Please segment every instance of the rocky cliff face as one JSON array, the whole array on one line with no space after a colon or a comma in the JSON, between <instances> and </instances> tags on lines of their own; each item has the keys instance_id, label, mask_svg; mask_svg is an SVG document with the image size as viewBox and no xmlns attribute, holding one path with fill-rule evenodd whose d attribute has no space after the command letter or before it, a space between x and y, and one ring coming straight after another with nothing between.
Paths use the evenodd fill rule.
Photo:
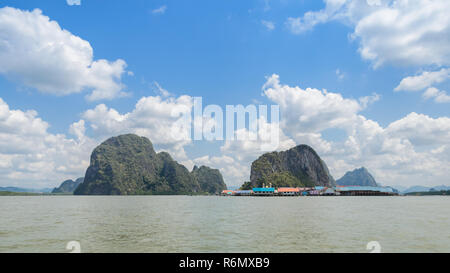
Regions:
<instances>
[{"instance_id":1,"label":"rocky cliff face","mask_svg":"<svg viewBox=\"0 0 450 273\"><path fill-rule=\"evenodd\" d=\"M211 193L218 194L227 189L227 187L219 170L214 169L204 166L198 167L196 165L191 173L198 182L201 189L205 192Z\"/></svg>"},{"instance_id":2,"label":"rocky cliff face","mask_svg":"<svg viewBox=\"0 0 450 273\"><path fill-rule=\"evenodd\" d=\"M52 192L50 193L57 194L72 194L77 188L84 180L84 178L78 178L78 179L74 181L72 180L67 180L62 183L58 188L54 188Z\"/></svg>"},{"instance_id":3,"label":"rocky cliff face","mask_svg":"<svg viewBox=\"0 0 450 273\"><path fill-rule=\"evenodd\" d=\"M294 187L301 186L326 186L330 187L335 185L335 181L330 174L326 165L312 148L306 145L300 145L287 151L281 152L274 152L265 154L252 163L251 172L251 186L262 186L264 183L267 187L270 183L274 186L289 186Z\"/></svg>"},{"instance_id":4,"label":"rocky cliff face","mask_svg":"<svg viewBox=\"0 0 450 273\"><path fill-rule=\"evenodd\" d=\"M91 156L91 162L89 167L86 172L84 183L79 186L75 192L76 195L127 195L150 194L192 194L205 192L214 193L206 190L207 187L202 187L196 177L192 174L182 165L178 163L167 153L156 153L149 139L132 134L128 134L108 139L94 150ZM204 184L209 183L206 180Z\"/></svg>"},{"instance_id":5,"label":"rocky cliff face","mask_svg":"<svg viewBox=\"0 0 450 273\"><path fill-rule=\"evenodd\" d=\"M363 167L359 169L355 169L354 171L348 172L341 178L336 181L337 185L348 186L374 186L374 187L378 186L378 185L373 177L368 171L366 168Z\"/></svg>"}]
</instances>

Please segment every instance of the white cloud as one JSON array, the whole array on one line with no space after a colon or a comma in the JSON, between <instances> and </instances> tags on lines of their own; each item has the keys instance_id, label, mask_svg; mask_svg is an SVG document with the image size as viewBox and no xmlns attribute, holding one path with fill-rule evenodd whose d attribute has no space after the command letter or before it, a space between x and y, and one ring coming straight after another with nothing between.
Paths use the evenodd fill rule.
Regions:
<instances>
[{"instance_id":1,"label":"white cloud","mask_svg":"<svg viewBox=\"0 0 450 273\"><path fill-rule=\"evenodd\" d=\"M275 25L274 23L270 21L262 20L261 22L264 27L269 31L271 31L275 29Z\"/></svg>"},{"instance_id":2,"label":"white cloud","mask_svg":"<svg viewBox=\"0 0 450 273\"><path fill-rule=\"evenodd\" d=\"M297 126L286 126L292 128L292 130L300 130L304 133L316 133L329 128L340 128L354 121L356 117L356 113L362 110L363 106L356 100L348 99L343 98L341 94L328 92L325 90L320 90L312 88L303 89L299 87L292 87L280 84L279 76L275 74L268 78L266 83L263 87L264 94L271 100L280 106L283 124L294 124ZM292 131L287 127L288 132Z\"/></svg>"},{"instance_id":3,"label":"white cloud","mask_svg":"<svg viewBox=\"0 0 450 273\"><path fill-rule=\"evenodd\" d=\"M433 98L436 103L450 103L450 95L448 95L446 91L442 91L437 89L438 88L431 87L427 89L423 95L423 96L425 99L429 99Z\"/></svg>"},{"instance_id":4,"label":"white cloud","mask_svg":"<svg viewBox=\"0 0 450 273\"><path fill-rule=\"evenodd\" d=\"M338 178L347 171L365 165L375 176L380 183L394 185L409 185L418 184L431 185L448 183L450 157L448 155L450 144L450 117L433 118L422 114L412 113L383 127L375 121L366 118L361 113L370 101L376 101L377 95L365 97L361 99L348 99L339 94L310 88L304 89L281 84L278 75L269 76L263 88L265 96L281 106L282 121L280 125L259 118L259 140L254 141L248 140L225 141L220 150L221 154L214 156L208 155L192 159L187 158L184 148L192 142L187 138L172 138L173 129L180 114L189 112L193 105L193 98L188 96L172 97L163 98L159 96L141 98L132 111L123 113L101 104L83 113L81 120L72 124L69 129L74 138L48 132L49 124L42 120L35 111L11 110L5 102L0 99L0 180L9 185L35 187L55 185L67 178L74 178L82 175L89 163L89 156L93 148L107 138L124 133L134 133L147 137L154 143L157 150L165 150L173 154L174 158L189 168L195 165L205 165L220 169L228 185L238 185L249 179L251 162L262 154L261 145L266 141L267 131L278 129L280 144L276 150L286 150L298 144L310 144L328 164L333 175ZM342 141L332 141L325 139L324 132L332 128L343 130L346 134ZM190 132L176 126L178 134L187 136ZM242 135L252 134L246 129L241 129L235 134ZM85 136L89 129L90 137Z\"/></svg>"},{"instance_id":5,"label":"white cloud","mask_svg":"<svg viewBox=\"0 0 450 273\"><path fill-rule=\"evenodd\" d=\"M359 100L360 104L364 110L366 108L371 104L372 104L380 100L381 99L381 95L374 93L373 95L369 96L361 97Z\"/></svg>"},{"instance_id":6,"label":"white cloud","mask_svg":"<svg viewBox=\"0 0 450 273\"><path fill-rule=\"evenodd\" d=\"M70 125L69 132L75 138L70 138L62 134L52 134L48 132L49 124L41 119L36 111L11 110L7 104L0 97L0 181L2 185L38 188L58 185L62 181L83 176L89 164L90 154L95 147L107 138L127 133L135 133L139 135L148 137L153 143L158 151L164 150L170 152L177 161L188 161L184 147L191 143L190 136L190 131L177 122L182 114L190 113L193 103L192 97L186 96L163 98L158 96L141 98L132 111L122 114L117 111L102 104L84 112L81 120ZM86 135L88 128L90 137Z\"/></svg>"},{"instance_id":7,"label":"white cloud","mask_svg":"<svg viewBox=\"0 0 450 273\"><path fill-rule=\"evenodd\" d=\"M111 99L127 95L123 92L124 86L121 82L121 77L125 73L126 63L120 59L112 62L105 59L93 60L93 50L89 42L84 40L61 28L57 22L42 14L42 10L25 11L9 7L0 8L0 64L0 73L10 79L21 83L28 87L35 88L42 92L57 95L66 95L89 90L93 91L87 96L87 100Z\"/></svg>"},{"instance_id":8,"label":"white cloud","mask_svg":"<svg viewBox=\"0 0 450 273\"><path fill-rule=\"evenodd\" d=\"M167 7L168 6L164 5L151 11L153 15L154 14L164 14L166 12L167 8Z\"/></svg>"},{"instance_id":9,"label":"white cloud","mask_svg":"<svg viewBox=\"0 0 450 273\"><path fill-rule=\"evenodd\" d=\"M98 105L93 109L88 110L83 113L82 117L88 124L93 131L95 138L101 139L105 139L112 136L128 133L135 133L139 135L148 137L152 142L160 148L169 151L178 160L186 160L186 155L184 150L184 146L191 143L190 130L178 123L182 114L189 115L193 106L193 98L189 96L181 96L177 98L172 97L164 98L157 96L142 97L131 112L121 114L117 110L110 108L103 104Z\"/></svg>"},{"instance_id":10,"label":"white cloud","mask_svg":"<svg viewBox=\"0 0 450 273\"><path fill-rule=\"evenodd\" d=\"M291 32L295 34L300 34L313 29L316 25L320 24L325 23L338 17L340 13L342 13L344 8L348 1L344 0L323 0L326 4L325 9L318 11L309 11L305 13L302 17L289 17L286 21L286 25Z\"/></svg>"},{"instance_id":11,"label":"white cloud","mask_svg":"<svg viewBox=\"0 0 450 273\"><path fill-rule=\"evenodd\" d=\"M85 134L86 130L85 126L85 122L84 120L80 120L80 121L74 123L70 125L69 131L70 133L78 138L78 140L82 140L86 137Z\"/></svg>"},{"instance_id":12,"label":"white cloud","mask_svg":"<svg viewBox=\"0 0 450 273\"><path fill-rule=\"evenodd\" d=\"M447 94L446 91L442 91L432 86L432 85L441 83L447 81L450 77L450 69L446 68L442 68L441 70L437 71L429 72L427 71L423 72L419 75L407 77L403 79L400 83L393 91L417 91L426 90L422 95L424 99L433 99L437 103L446 103L450 102L450 95Z\"/></svg>"},{"instance_id":13,"label":"white cloud","mask_svg":"<svg viewBox=\"0 0 450 273\"><path fill-rule=\"evenodd\" d=\"M426 71L421 73L420 75L407 77L401 80L400 84L393 90L398 91L420 91L425 89L435 84L442 83L450 78L450 69L446 68L442 68L441 70L437 71L430 72Z\"/></svg>"},{"instance_id":14,"label":"white cloud","mask_svg":"<svg viewBox=\"0 0 450 273\"><path fill-rule=\"evenodd\" d=\"M277 75L269 77L263 89L266 96L275 103L279 104L283 121L281 127L287 138L295 140L296 144L304 143L312 146L322 157L329 166L333 175L338 178L347 171L357 167L364 166L373 172L379 183L394 185L407 185L422 184L431 185L448 183L449 168L449 158L444 155L450 140L450 117L433 118L422 114L412 113L401 119L393 122L384 128L375 121L366 118L360 112L366 107L368 103L376 101L379 97L375 95L362 98L358 100L344 98L341 94L333 93L310 88L304 89L281 84ZM323 133L331 128L342 130L346 133L343 141L331 141L324 139Z\"/></svg>"},{"instance_id":15,"label":"white cloud","mask_svg":"<svg viewBox=\"0 0 450 273\"><path fill-rule=\"evenodd\" d=\"M221 148L222 152L227 155L232 156L237 160L249 164L263 153L268 151L263 148L270 147L269 152L275 150L281 151L291 148L295 146L295 142L284 134L278 123L270 122L270 123L263 118L257 119L258 125L258 132L253 132L245 128L236 130L234 140L226 140L224 144ZM279 142L275 145L271 145L277 137ZM271 138L271 137L276 134L276 138Z\"/></svg>"},{"instance_id":16,"label":"white cloud","mask_svg":"<svg viewBox=\"0 0 450 273\"><path fill-rule=\"evenodd\" d=\"M98 105L93 109L85 111L82 115L82 120L72 125L70 131L76 136L83 135L85 123L90 129L93 138L99 141L114 136L126 133L133 133L150 138L155 147L158 151L163 150L168 151L174 158L189 169L196 165L206 165L220 170L224 177L225 181L228 185L240 185L244 180L248 180L249 174L250 159L255 159L260 153L260 142L248 143L254 146L245 145L246 151L241 150L234 154L232 150L241 149L240 145L245 141L240 142L236 141L223 146L224 154L219 156L205 156L193 159L189 158L186 154L185 149L186 145L192 144L190 138L191 130L185 130L186 128L178 127L176 123L180 116L175 113L182 113L187 114L192 110L193 104L193 98L189 96L174 97L171 95L168 97L154 96L144 97L139 100L133 110L126 113L122 113L103 104ZM211 120L204 117L204 128L207 129ZM253 157L246 156L245 158L237 156L245 153L252 153ZM182 138L173 138L173 130L177 131L177 136L182 135ZM256 151L251 147L258 147ZM267 125L261 130L267 129ZM292 140L289 145L293 146ZM283 148L288 148L289 144Z\"/></svg>"},{"instance_id":17,"label":"white cloud","mask_svg":"<svg viewBox=\"0 0 450 273\"><path fill-rule=\"evenodd\" d=\"M386 133L391 137L401 137L406 138L415 146L433 145L446 144L450 144L450 118L446 117L441 117L435 119L423 114L418 114L413 112L405 117L390 124L386 129Z\"/></svg>"},{"instance_id":18,"label":"white cloud","mask_svg":"<svg viewBox=\"0 0 450 273\"><path fill-rule=\"evenodd\" d=\"M76 123L71 126L71 130L77 137L77 139L72 139L60 134L52 134L48 132L49 124L38 117L38 113L32 110L26 111L16 110L10 109L9 105L0 98L0 180L3 186L12 186L38 188L58 185L62 181L68 179L73 179L84 175L84 173L89 163L89 155L95 145L95 142L84 136L83 122Z\"/></svg>"},{"instance_id":19,"label":"white cloud","mask_svg":"<svg viewBox=\"0 0 450 273\"><path fill-rule=\"evenodd\" d=\"M251 162L262 154L261 145L265 143L264 137L270 129L278 129L280 142L277 151L286 150L299 144L307 144L312 146L328 164L333 175L338 178L347 171L362 165L367 167L381 183L393 185L412 185L418 183L428 185L447 183L449 158L445 153L450 145L450 119L446 117L434 118L425 115L413 113L384 127L380 126L377 122L366 118L361 113L368 105L378 100L380 96L376 94L358 99L348 99L339 94L311 88L304 89L281 84L278 75L272 75L263 86L264 96L280 106L282 120L281 124L268 123L265 119L258 119L259 128L257 141L248 137L244 140L226 141L220 148L221 154L217 156L208 155L190 160L184 152L184 147L192 142L171 139L169 128L175 119L172 113L175 108L192 109L192 98L188 96L162 98L158 96L141 98L133 111L124 114L100 104L94 109L86 111L82 117L93 131L94 137L103 138L127 132L132 132L149 137L154 142L156 147L161 147L173 154L175 159L190 168L196 165L205 165L217 168L221 171L228 185L238 185L249 179ZM323 133L331 128L345 131L345 138L341 141L332 141L325 139ZM74 135L83 135L84 124L73 124L71 130ZM248 129L241 129L236 132L236 136L253 134Z\"/></svg>"},{"instance_id":20,"label":"white cloud","mask_svg":"<svg viewBox=\"0 0 450 273\"><path fill-rule=\"evenodd\" d=\"M81 0L66 0L67 4L71 6L75 5L79 5L77 6L81 5Z\"/></svg>"},{"instance_id":21,"label":"white cloud","mask_svg":"<svg viewBox=\"0 0 450 273\"><path fill-rule=\"evenodd\" d=\"M287 19L286 24L290 31L297 34L310 30L318 24L334 21L340 21L354 28L352 37L360 42L359 51L362 57L373 62L374 68L386 63L391 63L397 65L436 65L441 66L450 64L450 16L450 0L380 0L376 1L348 0L325 0L325 9L307 12L301 17Z\"/></svg>"},{"instance_id":22,"label":"white cloud","mask_svg":"<svg viewBox=\"0 0 450 273\"><path fill-rule=\"evenodd\" d=\"M187 168L191 170L194 165L200 166L204 165L213 168L219 169L219 170L223 176L225 181L228 186L240 186L245 181L249 181L250 168L250 164L243 164L243 162L239 161L232 157L226 155L216 156L211 156L207 155L205 156L182 162Z\"/></svg>"}]
</instances>

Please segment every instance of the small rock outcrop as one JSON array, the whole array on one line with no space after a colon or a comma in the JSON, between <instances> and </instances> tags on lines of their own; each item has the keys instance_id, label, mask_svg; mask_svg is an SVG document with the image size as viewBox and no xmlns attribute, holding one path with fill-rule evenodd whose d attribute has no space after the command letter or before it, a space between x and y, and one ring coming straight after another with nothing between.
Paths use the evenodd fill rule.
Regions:
<instances>
[{"instance_id":1,"label":"small rock outcrop","mask_svg":"<svg viewBox=\"0 0 450 273\"><path fill-rule=\"evenodd\" d=\"M74 181L72 180L67 180L62 183L59 187L53 189L51 193L56 194L73 194L77 187L84 182L84 177L80 178L78 178L78 179Z\"/></svg>"}]
</instances>

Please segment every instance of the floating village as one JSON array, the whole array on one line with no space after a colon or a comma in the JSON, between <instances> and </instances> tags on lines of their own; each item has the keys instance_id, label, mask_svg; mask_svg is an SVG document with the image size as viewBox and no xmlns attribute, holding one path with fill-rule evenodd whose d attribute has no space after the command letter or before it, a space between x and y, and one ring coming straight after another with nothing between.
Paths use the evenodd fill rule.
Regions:
<instances>
[{"instance_id":1,"label":"floating village","mask_svg":"<svg viewBox=\"0 0 450 273\"><path fill-rule=\"evenodd\" d=\"M357 186L347 186L325 187L318 186L314 187L306 187L302 188L298 187L282 187L276 188L271 186L265 187L264 186L260 188L254 188L251 190L225 190L220 194L223 196L267 196L265 197L274 196L394 196L399 195L392 188L388 187Z\"/></svg>"}]
</instances>

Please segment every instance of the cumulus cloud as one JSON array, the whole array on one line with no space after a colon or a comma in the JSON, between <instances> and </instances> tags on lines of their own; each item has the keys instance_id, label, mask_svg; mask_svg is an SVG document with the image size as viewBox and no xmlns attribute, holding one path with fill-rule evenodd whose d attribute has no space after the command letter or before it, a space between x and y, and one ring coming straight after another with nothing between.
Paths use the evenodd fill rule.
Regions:
<instances>
[{"instance_id":1,"label":"cumulus cloud","mask_svg":"<svg viewBox=\"0 0 450 273\"><path fill-rule=\"evenodd\" d=\"M299 17L287 19L286 24L290 31L297 34L313 29L316 25L332 21L338 21L348 25L354 29L352 37L360 42L359 51L363 58L372 62L375 68L387 63L398 65L450 65L450 19L448 15L450 11L450 1L444 0L379 0L375 1L347 0L324 0L325 8L318 11L310 11Z\"/></svg>"},{"instance_id":2,"label":"cumulus cloud","mask_svg":"<svg viewBox=\"0 0 450 273\"><path fill-rule=\"evenodd\" d=\"M251 146L259 149L251 151L253 156L243 158L236 156L244 151L235 154L231 151L238 148L245 141L224 145L223 154L219 156L205 156L193 159L187 156L185 147L192 144L191 135L193 128L185 128L182 122L178 123L184 115L190 117L194 102L194 98L186 95L177 97L170 96L154 96L144 97L139 100L132 111L124 113L118 111L103 104L99 104L95 108L85 111L82 115L82 120L71 125L70 132L76 136L84 136L85 126L89 128L92 134L92 138L99 141L114 136L127 133L133 133L150 138L157 151L167 151L178 161L190 169L195 165L205 165L219 169L222 173L227 184L232 185L240 185L244 180L248 180L250 162L250 158L255 158L264 142L254 142ZM204 115L203 120L203 131L210 130L212 119ZM270 124L265 125L260 132L263 136L263 130L267 131ZM250 153L251 147L246 146L245 152ZM290 146L295 145L291 141Z\"/></svg>"},{"instance_id":3,"label":"cumulus cloud","mask_svg":"<svg viewBox=\"0 0 450 273\"><path fill-rule=\"evenodd\" d=\"M66 0L68 5L72 6L75 5L79 5L77 6L81 5L81 0Z\"/></svg>"},{"instance_id":4,"label":"cumulus cloud","mask_svg":"<svg viewBox=\"0 0 450 273\"><path fill-rule=\"evenodd\" d=\"M11 109L7 103L0 98L0 181L2 181L2 186L12 186L38 188L58 185L63 180L76 178L84 175L84 173L89 163L89 155L96 143L84 135L83 122L71 125L71 131L78 139L73 139L61 134L52 134L48 132L49 124L41 119L36 111L32 110L24 111Z\"/></svg>"},{"instance_id":5,"label":"cumulus cloud","mask_svg":"<svg viewBox=\"0 0 450 273\"><path fill-rule=\"evenodd\" d=\"M437 71L431 71L433 72L425 71L420 74L421 75L411 76L407 77L401 80L400 84L393 90L398 91L420 91L425 89L435 84L442 83L450 78L450 69L446 68L442 68L441 70Z\"/></svg>"},{"instance_id":6,"label":"cumulus cloud","mask_svg":"<svg viewBox=\"0 0 450 273\"><path fill-rule=\"evenodd\" d=\"M162 98L158 96L141 98L136 104L133 110L123 114L118 111L103 104L99 104L94 108L86 111L81 115L82 119L71 124L67 131L72 135L52 134L47 131L50 125L39 117L37 112L33 110L26 111L10 109L9 105L0 98L0 180L3 186L8 185L37 188L42 187L55 186L64 180L83 176L89 164L90 154L95 147L107 138L127 133L133 133L147 137L155 144L155 148L159 151L169 151L177 161L188 161L184 147L191 143L190 134L190 128L184 127L184 123L179 122L182 117L189 114L193 105L193 99L188 96ZM89 130L89 136L85 133Z\"/></svg>"},{"instance_id":7,"label":"cumulus cloud","mask_svg":"<svg viewBox=\"0 0 450 273\"><path fill-rule=\"evenodd\" d=\"M321 132L333 128L342 128L351 133L354 125L359 119L358 112L362 111L369 104L379 100L379 95L375 94L371 96L364 97L359 100L347 99L340 94L312 88L303 89L299 87L292 87L281 84L279 76L275 74L267 78L263 88L264 95L279 106L281 111L281 124L270 122L264 119L258 119L258 132L252 132L245 128L236 131L237 138L242 140L225 141L221 148L222 154L232 158L241 165L248 166L263 153L268 151L262 151L260 147L271 140L263 137L269 135L268 131L276 131L278 136L278 145L271 150L279 151L286 150L303 143L309 144L319 153L325 155L341 155L345 152L346 148L326 140L322 136ZM243 173L246 169L241 168L240 176L248 180L249 172ZM247 136L257 134L251 138ZM239 135L246 136L248 137L239 137Z\"/></svg>"},{"instance_id":8,"label":"cumulus cloud","mask_svg":"<svg viewBox=\"0 0 450 273\"><path fill-rule=\"evenodd\" d=\"M387 134L392 137L402 137L407 139L415 146L433 145L446 144L450 144L450 118L446 117L441 117L435 119L423 114L418 114L413 112L405 117L390 124L386 129Z\"/></svg>"},{"instance_id":9,"label":"cumulus cloud","mask_svg":"<svg viewBox=\"0 0 450 273\"><path fill-rule=\"evenodd\" d=\"M249 180L250 164L243 164L243 162L238 160L235 158L227 155L213 156L206 155L195 159L181 162L183 164L189 169L192 169L194 165L200 166L204 165L213 168L219 169L224 178L225 182L230 186L240 186L245 181Z\"/></svg>"},{"instance_id":10,"label":"cumulus cloud","mask_svg":"<svg viewBox=\"0 0 450 273\"><path fill-rule=\"evenodd\" d=\"M354 121L357 113L363 109L363 105L356 100L344 98L341 94L310 88L303 89L299 87L291 87L286 85L282 85L278 75L275 74L268 78L263 88L265 96L280 106L283 123L284 125L293 124L297 126L285 126L292 127L292 130L300 130L304 132L316 133L329 128L339 128L348 124ZM288 132L291 129L287 128Z\"/></svg>"},{"instance_id":11,"label":"cumulus cloud","mask_svg":"<svg viewBox=\"0 0 450 273\"><path fill-rule=\"evenodd\" d=\"M96 138L104 139L116 135L127 133L135 133L139 135L147 137L160 148L168 151L172 153L177 160L186 160L186 155L184 150L184 146L191 143L190 128L186 128L180 119L186 116L190 116L193 105L193 98L189 96L163 98L159 96L142 97L137 103L132 111L127 113L121 114L117 110L108 107L104 104L97 105L94 109L87 110L82 115L83 120L87 122Z\"/></svg>"},{"instance_id":12,"label":"cumulus cloud","mask_svg":"<svg viewBox=\"0 0 450 273\"><path fill-rule=\"evenodd\" d=\"M265 152L270 152L276 150L285 150L295 146L295 142L284 134L278 123L272 122L269 123L266 119L261 118L256 121L259 124L256 132L251 131L246 128L239 129L235 131L235 136L234 140L226 140L224 144L221 148L222 152L227 155L232 156L239 161L249 163Z\"/></svg>"},{"instance_id":13,"label":"cumulus cloud","mask_svg":"<svg viewBox=\"0 0 450 273\"><path fill-rule=\"evenodd\" d=\"M374 103L380 100L381 99L381 95L374 93L373 95L369 96L362 97L359 99L360 105L361 105L363 109L367 108L369 105Z\"/></svg>"},{"instance_id":14,"label":"cumulus cloud","mask_svg":"<svg viewBox=\"0 0 450 273\"><path fill-rule=\"evenodd\" d=\"M112 99L126 95L121 79L127 65L123 60L110 61L102 59L93 60L93 50L89 42L61 28L57 22L42 14L41 10L26 11L9 7L0 8L0 64L0 73L10 79L21 83L28 87L34 88L42 92L57 95L67 95L88 90L92 92L85 98L89 100Z\"/></svg>"},{"instance_id":15,"label":"cumulus cloud","mask_svg":"<svg viewBox=\"0 0 450 273\"><path fill-rule=\"evenodd\" d=\"M419 75L407 77L401 80L400 84L393 90L398 91L408 91L413 92L425 90L422 96L425 99L433 99L437 103L446 103L450 102L450 95L448 95L446 91L442 91L432 86L447 81L450 77L450 69L446 68L442 68L441 70L437 71L428 72L428 71L423 72Z\"/></svg>"},{"instance_id":16,"label":"cumulus cloud","mask_svg":"<svg viewBox=\"0 0 450 273\"><path fill-rule=\"evenodd\" d=\"M434 118L422 114L412 113L384 127L372 120L365 118L362 112L368 103L376 101L379 97L375 95L362 98L358 100L345 98L340 94L309 88L305 89L281 84L278 75L270 76L263 88L264 94L272 101L280 105L282 118L281 129L288 139L294 140L296 144L304 143L312 146L322 156L329 166L333 175L338 178L347 171L363 165L373 172L380 183L393 185L434 184L447 183L449 160L444 154L449 145L450 135L450 118L446 117ZM332 128L343 130L346 136L343 141L331 141L324 138L323 133Z\"/></svg>"},{"instance_id":17,"label":"cumulus cloud","mask_svg":"<svg viewBox=\"0 0 450 273\"><path fill-rule=\"evenodd\" d=\"M423 97L426 99L432 99L437 103L450 103L450 95L448 95L446 91L442 91L437 89L438 88L430 87L424 92Z\"/></svg>"},{"instance_id":18,"label":"cumulus cloud","mask_svg":"<svg viewBox=\"0 0 450 273\"><path fill-rule=\"evenodd\" d=\"M192 159L186 155L185 147L192 144L189 135L192 131L176 123L180 117L190 112L193 106L193 98L189 96L169 97L153 96L140 98L132 111L122 113L102 103L84 112L79 121L72 124L68 130L73 138L60 134L48 133L49 124L41 119L36 111L13 110L0 98L0 181L7 181L9 185L38 187L56 184L65 179L81 176L89 163L89 155L94 147L107 138L124 133L134 133L150 138L158 151L165 150L173 154L175 159L190 168L196 165L206 165L220 169L228 185L238 185L249 179L251 162L262 154L261 145L271 140L266 138L274 129L279 135L279 146L273 150L285 150L300 144L310 144L328 164L333 175L337 178L354 168L366 165L380 183L394 185L411 185L416 184L433 185L447 182L450 159L448 152L450 148L450 117L435 118L422 114L412 113L383 127L378 123L365 117L362 113L368 104L377 100L377 95L354 99L346 98L340 94L317 89L283 85L277 75L271 75L263 86L264 96L281 107L281 123L268 122L265 118L259 118L257 133L244 128L235 131L238 141L225 140L217 156L207 155ZM329 140L324 137L324 133L332 128L346 132L342 140ZM239 138L240 134L248 137ZM247 136L257 134L254 138Z\"/></svg>"}]
</instances>

